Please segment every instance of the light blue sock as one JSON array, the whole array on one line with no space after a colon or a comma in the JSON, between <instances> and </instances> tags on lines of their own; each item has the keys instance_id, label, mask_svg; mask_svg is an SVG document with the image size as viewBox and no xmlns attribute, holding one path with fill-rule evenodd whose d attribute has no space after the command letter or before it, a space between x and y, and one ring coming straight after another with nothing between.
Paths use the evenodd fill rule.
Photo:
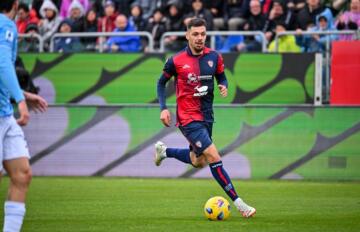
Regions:
<instances>
[{"instance_id":1,"label":"light blue sock","mask_svg":"<svg viewBox=\"0 0 360 232\"><path fill-rule=\"evenodd\" d=\"M21 202L7 201L6 201L4 205L4 223L3 232L20 232L22 225L24 216L26 211L25 206L25 204Z\"/></svg>"}]
</instances>

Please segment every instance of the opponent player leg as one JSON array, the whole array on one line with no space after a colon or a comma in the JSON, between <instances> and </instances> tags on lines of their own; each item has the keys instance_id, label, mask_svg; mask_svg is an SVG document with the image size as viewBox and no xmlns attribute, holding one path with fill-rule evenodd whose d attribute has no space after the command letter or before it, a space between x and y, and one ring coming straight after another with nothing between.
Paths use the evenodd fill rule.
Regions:
<instances>
[{"instance_id":1,"label":"opponent player leg","mask_svg":"<svg viewBox=\"0 0 360 232\"><path fill-rule=\"evenodd\" d=\"M8 160L4 161L4 167L8 174L10 178L10 183L8 192L8 196L4 206L5 208L4 231L11 232L17 232L21 230L23 219L25 215L25 204L26 194L28 190L31 179L31 170L28 158L23 157L18 159Z\"/></svg>"},{"instance_id":2,"label":"opponent player leg","mask_svg":"<svg viewBox=\"0 0 360 232\"><path fill-rule=\"evenodd\" d=\"M202 153L208 163L212 174L214 178L219 184L225 192L232 200L237 209L241 212L243 216L247 218L253 216L256 212L255 208L248 205L240 198L238 196L230 178L227 173L223 166L220 155L217 150L215 145L213 143L205 149Z\"/></svg>"},{"instance_id":3,"label":"opponent player leg","mask_svg":"<svg viewBox=\"0 0 360 232\"><path fill-rule=\"evenodd\" d=\"M23 132L13 117L9 117L3 122L9 126L2 140L3 144L3 162L4 168L7 172L10 178L10 181L7 199L4 206L4 231L9 232L16 232L20 231L25 213L25 201L26 195L31 179L31 170L29 162L29 158L30 158Z\"/></svg>"}]
</instances>

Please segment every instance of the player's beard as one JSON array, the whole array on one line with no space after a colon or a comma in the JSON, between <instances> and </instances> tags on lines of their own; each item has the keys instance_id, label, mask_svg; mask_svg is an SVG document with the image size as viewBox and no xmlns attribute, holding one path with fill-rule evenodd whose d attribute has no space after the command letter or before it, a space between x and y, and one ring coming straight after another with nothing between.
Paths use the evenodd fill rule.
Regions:
<instances>
[{"instance_id":1,"label":"player's beard","mask_svg":"<svg viewBox=\"0 0 360 232\"><path fill-rule=\"evenodd\" d=\"M204 50L204 46L203 42L200 46L200 44L195 44L195 46L193 48L196 53L200 53Z\"/></svg>"}]
</instances>

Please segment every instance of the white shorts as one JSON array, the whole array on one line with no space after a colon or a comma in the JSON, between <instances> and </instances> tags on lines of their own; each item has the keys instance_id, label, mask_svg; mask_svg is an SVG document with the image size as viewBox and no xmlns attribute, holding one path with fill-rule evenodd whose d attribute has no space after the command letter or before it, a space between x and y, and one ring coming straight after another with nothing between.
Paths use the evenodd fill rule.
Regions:
<instances>
[{"instance_id":1,"label":"white shorts","mask_svg":"<svg viewBox=\"0 0 360 232\"><path fill-rule=\"evenodd\" d=\"M21 128L17 123L13 116L6 117L0 117L0 162L0 173L3 169L3 161L8 160L14 159L22 157L30 158L27 143L24 138L24 134Z\"/></svg>"}]
</instances>

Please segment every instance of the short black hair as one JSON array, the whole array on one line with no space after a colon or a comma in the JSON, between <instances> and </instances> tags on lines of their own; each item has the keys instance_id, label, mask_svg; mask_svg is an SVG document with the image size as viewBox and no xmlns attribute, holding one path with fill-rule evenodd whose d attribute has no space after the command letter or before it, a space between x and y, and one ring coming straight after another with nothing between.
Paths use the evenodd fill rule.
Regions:
<instances>
[{"instance_id":1,"label":"short black hair","mask_svg":"<svg viewBox=\"0 0 360 232\"><path fill-rule=\"evenodd\" d=\"M12 7L16 0L1 0L0 3L0 13L4 13L3 12L7 13L11 11L12 9Z\"/></svg>"},{"instance_id":2,"label":"short black hair","mask_svg":"<svg viewBox=\"0 0 360 232\"><path fill-rule=\"evenodd\" d=\"M23 3L19 3L18 8L19 11L21 9L28 13L29 11L29 6L27 4Z\"/></svg>"},{"instance_id":3,"label":"short black hair","mask_svg":"<svg viewBox=\"0 0 360 232\"><path fill-rule=\"evenodd\" d=\"M200 18L194 18L192 19L191 19L187 25L187 29L189 30L193 27L197 27L204 26L206 27L206 21Z\"/></svg>"}]
</instances>

